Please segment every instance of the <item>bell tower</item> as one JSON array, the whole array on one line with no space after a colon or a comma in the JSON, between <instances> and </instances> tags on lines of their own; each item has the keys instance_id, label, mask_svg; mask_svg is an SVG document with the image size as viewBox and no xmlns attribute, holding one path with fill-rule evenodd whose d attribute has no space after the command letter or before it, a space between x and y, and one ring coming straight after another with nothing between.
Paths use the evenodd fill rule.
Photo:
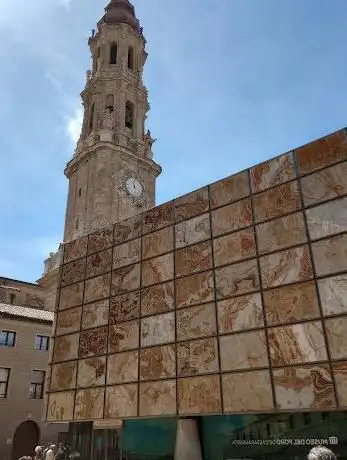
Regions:
<instances>
[{"instance_id":1,"label":"bell tower","mask_svg":"<svg viewBox=\"0 0 347 460\"><path fill-rule=\"evenodd\" d=\"M153 161L151 148L154 141L150 132L145 130L146 115L149 109L148 94L142 80L143 70L147 56L145 49L146 42L132 4L127 0L111 0L105 9L105 14L98 23L89 40L92 60L92 68L86 72L86 83L81 95L84 111L82 130L72 160L66 165L65 174L69 181L69 185L64 237L65 242L77 238L152 207L155 205L155 182L162 169Z\"/></svg>"},{"instance_id":2,"label":"bell tower","mask_svg":"<svg viewBox=\"0 0 347 460\"><path fill-rule=\"evenodd\" d=\"M111 0L105 9L105 13L93 31L88 43L91 51L92 68L86 72L86 83L81 95L84 112L82 129L73 157L66 166L65 174L69 181L64 237L64 243L107 226L155 206L155 180L161 172L161 167L152 160L152 144L156 141L152 137L150 131L145 129L145 121L149 107L147 90L142 81L143 70L147 56L145 49L146 42L132 4L127 0ZM46 291L45 307L50 310L54 310L57 285L62 254L61 245L56 253L51 253L45 261L44 273L38 282Z\"/></svg>"}]
</instances>

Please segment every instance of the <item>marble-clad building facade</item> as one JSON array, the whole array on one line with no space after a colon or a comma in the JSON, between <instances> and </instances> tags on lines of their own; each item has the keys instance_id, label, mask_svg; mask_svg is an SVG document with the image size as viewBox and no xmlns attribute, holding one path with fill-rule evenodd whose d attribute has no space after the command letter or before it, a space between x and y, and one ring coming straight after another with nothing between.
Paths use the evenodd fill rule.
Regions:
<instances>
[{"instance_id":1,"label":"marble-clad building facade","mask_svg":"<svg viewBox=\"0 0 347 460\"><path fill-rule=\"evenodd\" d=\"M318 411L345 410L347 405L347 135L344 129L335 133L157 207L65 244L56 305L56 319L46 415L49 422L103 420L170 416L183 417L212 414L277 413L295 411Z\"/></svg>"}]
</instances>

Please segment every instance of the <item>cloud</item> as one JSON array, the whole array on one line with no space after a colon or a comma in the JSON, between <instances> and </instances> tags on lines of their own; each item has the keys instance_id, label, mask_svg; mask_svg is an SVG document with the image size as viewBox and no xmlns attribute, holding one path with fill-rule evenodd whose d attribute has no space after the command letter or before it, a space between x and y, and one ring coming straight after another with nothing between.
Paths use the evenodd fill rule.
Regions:
<instances>
[{"instance_id":1,"label":"cloud","mask_svg":"<svg viewBox=\"0 0 347 460\"><path fill-rule=\"evenodd\" d=\"M66 123L66 130L69 137L71 141L74 145L76 144L79 138L81 131L83 119L83 110L81 107L77 109L75 109L74 115L65 117Z\"/></svg>"}]
</instances>

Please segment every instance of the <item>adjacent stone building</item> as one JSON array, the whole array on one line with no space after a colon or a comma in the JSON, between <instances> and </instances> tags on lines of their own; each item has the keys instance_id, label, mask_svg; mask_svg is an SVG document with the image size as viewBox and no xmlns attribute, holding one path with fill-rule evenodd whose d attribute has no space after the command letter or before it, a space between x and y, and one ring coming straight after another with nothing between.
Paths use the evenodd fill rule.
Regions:
<instances>
[{"instance_id":1,"label":"adjacent stone building","mask_svg":"<svg viewBox=\"0 0 347 460\"><path fill-rule=\"evenodd\" d=\"M44 394L44 387L49 357L50 339L54 317L54 313L44 309L44 292L38 285L0 277L0 293L1 297L0 310L0 456L1 460L16 460L23 455L32 455L34 447L40 442L46 443L58 441L59 434L67 431L67 424L50 425L42 421Z\"/></svg>"}]
</instances>

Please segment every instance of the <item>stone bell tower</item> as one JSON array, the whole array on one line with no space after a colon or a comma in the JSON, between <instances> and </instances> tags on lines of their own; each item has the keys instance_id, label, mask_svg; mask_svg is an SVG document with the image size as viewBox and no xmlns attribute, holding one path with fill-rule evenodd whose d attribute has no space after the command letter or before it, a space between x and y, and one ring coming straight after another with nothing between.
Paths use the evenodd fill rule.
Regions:
<instances>
[{"instance_id":1,"label":"stone bell tower","mask_svg":"<svg viewBox=\"0 0 347 460\"><path fill-rule=\"evenodd\" d=\"M149 131L145 132L145 119L149 108L147 91L142 80L143 70L147 55L145 48L146 42L133 7L128 0L111 0L105 9L105 13L89 40L92 59L92 69L87 71L85 87L81 94L84 110L82 131L73 157L65 169L65 174L69 180L69 187L64 236L64 241L72 240L140 212L155 205L155 180L162 170L152 159L151 147L154 141Z\"/></svg>"},{"instance_id":2,"label":"stone bell tower","mask_svg":"<svg viewBox=\"0 0 347 460\"><path fill-rule=\"evenodd\" d=\"M133 6L128 0L111 0L105 9L105 14L98 23L89 40L92 60L92 69L86 71L86 83L81 95L84 111L82 130L73 157L66 166L65 174L69 181L64 237L64 243L107 226L155 206L155 182L162 168L152 160L152 144L156 141L152 137L150 131L145 129L145 121L149 107L147 90L143 83L142 77L147 55L145 48L146 41L143 34ZM51 253L45 263L45 271L38 283L47 290L46 308L53 309L54 307L58 270L61 260L61 249L56 253Z\"/></svg>"}]
</instances>

